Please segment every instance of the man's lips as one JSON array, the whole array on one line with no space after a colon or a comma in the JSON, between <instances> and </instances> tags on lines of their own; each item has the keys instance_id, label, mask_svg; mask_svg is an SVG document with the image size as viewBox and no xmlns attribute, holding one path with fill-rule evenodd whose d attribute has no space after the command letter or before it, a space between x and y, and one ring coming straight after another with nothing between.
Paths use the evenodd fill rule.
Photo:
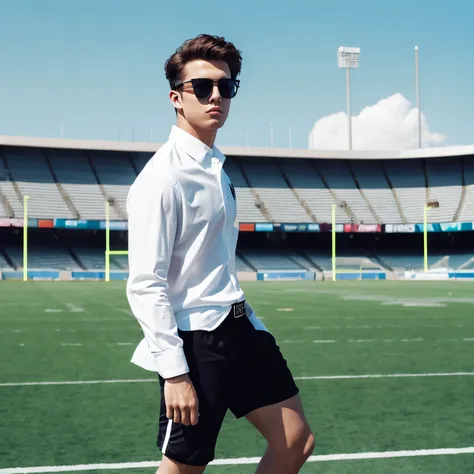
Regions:
<instances>
[{"instance_id":1,"label":"man's lips","mask_svg":"<svg viewBox=\"0 0 474 474\"><path fill-rule=\"evenodd\" d=\"M213 107L206 112L209 114L215 115L218 114L222 114L222 109L218 107Z\"/></svg>"}]
</instances>

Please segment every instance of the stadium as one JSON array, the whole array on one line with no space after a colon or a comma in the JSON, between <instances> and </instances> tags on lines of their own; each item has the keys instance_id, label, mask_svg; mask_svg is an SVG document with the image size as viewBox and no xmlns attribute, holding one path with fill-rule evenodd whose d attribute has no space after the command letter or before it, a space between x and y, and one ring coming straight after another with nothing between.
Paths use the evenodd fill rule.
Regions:
<instances>
[{"instance_id":1,"label":"stadium","mask_svg":"<svg viewBox=\"0 0 474 474\"><path fill-rule=\"evenodd\" d=\"M303 471L307 473L463 473L474 472L472 381L472 346L474 339L472 280L474 276L474 146L391 151L327 151L272 148L224 147L225 169L236 190L239 232L237 267L246 296L277 339L297 380L318 445ZM0 141L0 274L2 371L0 385L2 408L0 473L98 472L153 473L160 459L154 442L160 398L155 379L128 362L142 333L129 310L124 291L127 274L127 195L130 185L159 146L155 143L92 141L1 136ZM248 426L228 416L210 473L253 473L265 441Z\"/></svg>"},{"instance_id":2,"label":"stadium","mask_svg":"<svg viewBox=\"0 0 474 474\"><path fill-rule=\"evenodd\" d=\"M389 152L385 151L356 152L224 147L226 157L225 169L236 189L240 235L237 253L237 267L241 279L333 279L474 278L474 253L471 245L474 216L474 146ZM160 145L150 143L128 143L3 137L0 142L0 216L1 220L0 269L2 279L22 278L60 280L95 279L125 279L127 274L126 201L129 186Z\"/></svg>"}]
</instances>

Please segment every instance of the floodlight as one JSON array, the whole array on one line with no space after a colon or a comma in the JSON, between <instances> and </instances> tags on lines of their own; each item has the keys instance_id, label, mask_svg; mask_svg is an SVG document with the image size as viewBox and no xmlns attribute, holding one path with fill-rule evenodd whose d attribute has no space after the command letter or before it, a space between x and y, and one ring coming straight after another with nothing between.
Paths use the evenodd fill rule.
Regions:
<instances>
[{"instance_id":1,"label":"floodlight","mask_svg":"<svg viewBox=\"0 0 474 474\"><path fill-rule=\"evenodd\" d=\"M358 62L360 54L360 47L344 47L342 46L338 48L338 68L347 68L349 69L358 68Z\"/></svg>"},{"instance_id":2,"label":"floodlight","mask_svg":"<svg viewBox=\"0 0 474 474\"><path fill-rule=\"evenodd\" d=\"M349 150L352 150L352 128L351 105L350 75L350 69L354 69L358 68L358 64L360 53L360 47L346 47L342 46L338 48L338 67L341 68L346 69L346 96L347 104L348 126L348 144Z\"/></svg>"}]
</instances>

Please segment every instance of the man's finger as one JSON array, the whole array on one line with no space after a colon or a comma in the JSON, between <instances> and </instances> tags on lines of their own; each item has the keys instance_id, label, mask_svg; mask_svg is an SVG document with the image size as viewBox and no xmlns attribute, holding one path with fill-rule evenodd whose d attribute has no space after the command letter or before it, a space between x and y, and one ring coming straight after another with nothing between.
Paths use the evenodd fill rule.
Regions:
<instances>
[{"instance_id":1,"label":"man's finger","mask_svg":"<svg viewBox=\"0 0 474 474\"><path fill-rule=\"evenodd\" d=\"M169 419L173 419L173 408L171 406L167 405L166 408L166 417Z\"/></svg>"},{"instance_id":2,"label":"man's finger","mask_svg":"<svg viewBox=\"0 0 474 474\"><path fill-rule=\"evenodd\" d=\"M189 409L188 407L184 407L182 408L181 409L181 423L186 426L189 426L190 422L190 416Z\"/></svg>"},{"instance_id":3,"label":"man's finger","mask_svg":"<svg viewBox=\"0 0 474 474\"><path fill-rule=\"evenodd\" d=\"M179 407L174 410L174 421L176 424L180 424L181 422L181 412L179 408Z\"/></svg>"},{"instance_id":4,"label":"man's finger","mask_svg":"<svg viewBox=\"0 0 474 474\"><path fill-rule=\"evenodd\" d=\"M198 414L198 407L197 405L191 409L190 414L190 421L191 425L196 425L198 422L199 415Z\"/></svg>"}]
</instances>

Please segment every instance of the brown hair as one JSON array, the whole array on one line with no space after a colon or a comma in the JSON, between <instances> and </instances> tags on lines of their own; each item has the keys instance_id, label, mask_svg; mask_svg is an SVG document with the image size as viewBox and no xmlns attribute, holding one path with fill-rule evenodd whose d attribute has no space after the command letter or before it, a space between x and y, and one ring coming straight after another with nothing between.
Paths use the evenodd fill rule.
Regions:
<instances>
[{"instance_id":1,"label":"brown hair","mask_svg":"<svg viewBox=\"0 0 474 474\"><path fill-rule=\"evenodd\" d=\"M214 36L206 34L201 34L194 38L185 41L165 63L165 72L171 88L173 91L179 82L184 68L186 64L191 61L200 59L207 60L222 60L228 63L232 78L236 78L240 74L242 66L242 61L241 52L230 42L226 41L224 37Z\"/></svg>"}]
</instances>

